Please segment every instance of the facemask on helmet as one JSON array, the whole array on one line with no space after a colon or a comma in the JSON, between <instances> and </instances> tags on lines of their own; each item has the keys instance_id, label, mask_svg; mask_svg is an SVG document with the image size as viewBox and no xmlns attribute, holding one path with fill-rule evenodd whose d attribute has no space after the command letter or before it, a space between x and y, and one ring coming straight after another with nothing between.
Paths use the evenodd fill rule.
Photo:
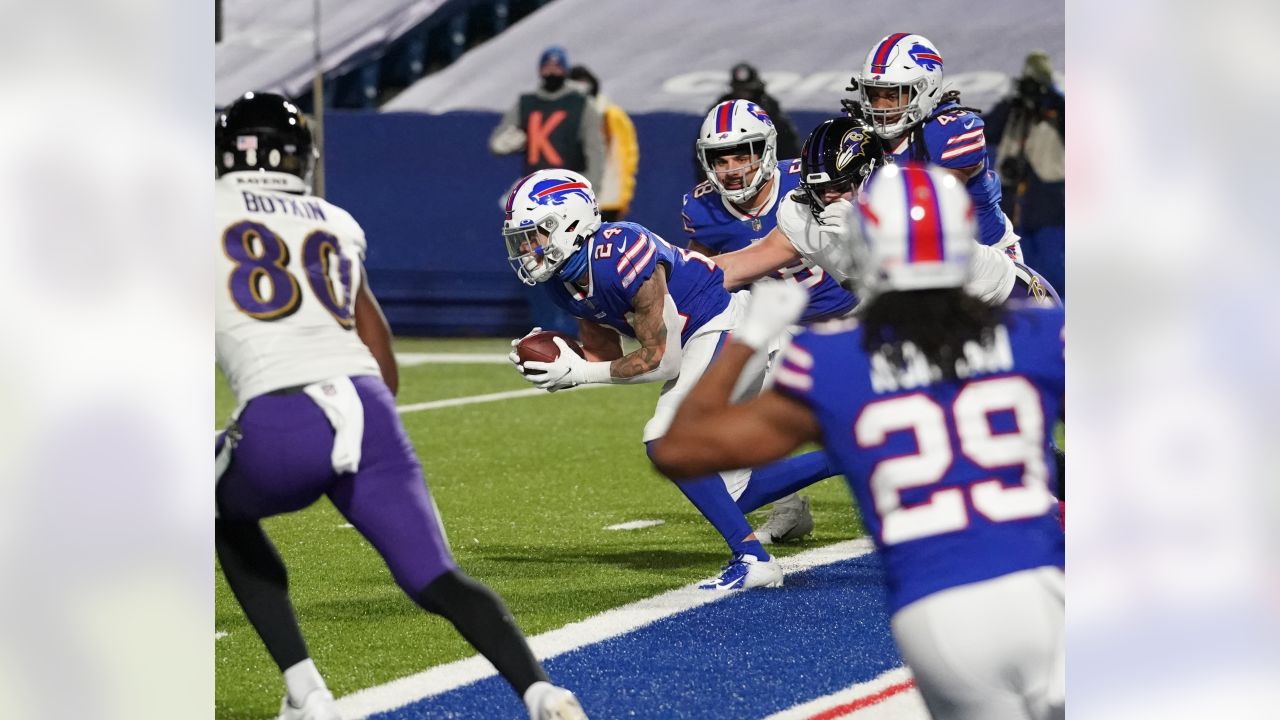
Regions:
<instances>
[{"instance_id":1,"label":"facemask on helmet","mask_svg":"<svg viewBox=\"0 0 1280 720\"><path fill-rule=\"evenodd\" d=\"M719 104L710 111L702 124L696 145L697 157L709 181L724 198L735 203L743 203L752 199L772 176L777 164L777 132L766 112L753 102L741 100L730 100Z\"/></svg>"},{"instance_id":2,"label":"facemask on helmet","mask_svg":"<svg viewBox=\"0 0 1280 720\"><path fill-rule=\"evenodd\" d=\"M249 92L230 105L218 116L215 126L215 172L218 177L234 172L258 172L271 181L271 186L278 189L297 192L309 191L311 176L318 154L306 116L286 98L278 94Z\"/></svg>"},{"instance_id":3,"label":"facemask on helmet","mask_svg":"<svg viewBox=\"0 0 1280 720\"><path fill-rule=\"evenodd\" d=\"M868 126L854 118L840 117L823 121L808 137L802 149L800 160L801 171L800 187L813 215L817 218L828 203L826 198L836 193L857 192L880 161L882 156L881 144Z\"/></svg>"},{"instance_id":4,"label":"facemask on helmet","mask_svg":"<svg viewBox=\"0 0 1280 720\"><path fill-rule=\"evenodd\" d=\"M599 209L590 183L580 174L568 170L549 169L537 171L517 182L506 202L503 229L509 262L521 281L529 285L549 281L599 228L601 223Z\"/></svg>"},{"instance_id":5,"label":"facemask on helmet","mask_svg":"<svg viewBox=\"0 0 1280 720\"><path fill-rule=\"evenodd\" d=\"M868 121L879 136L888 139L897 138L913 126L927 118L937 105L940 97L944 62L932 42L920 35L896 33L886 37L876 44L867 55L857 80L859 100L864 119Z\"/></svg>"},{"instance_id":6,"label":"facemask on helmet","mask_svg":"<svg viewBox=\"0 0 1280 720\"><path fill-rule=\"evenodd\" d=\"M855 243L855 265L860 268L857 286L858 294L864 298L886 291L960 287L967 281L970 260L976 240L973 205L965 188L952 174L940 168L916 163L885 165L874 172L856 204L862 231L860 240Z\"/></svg>"}]
</instances>

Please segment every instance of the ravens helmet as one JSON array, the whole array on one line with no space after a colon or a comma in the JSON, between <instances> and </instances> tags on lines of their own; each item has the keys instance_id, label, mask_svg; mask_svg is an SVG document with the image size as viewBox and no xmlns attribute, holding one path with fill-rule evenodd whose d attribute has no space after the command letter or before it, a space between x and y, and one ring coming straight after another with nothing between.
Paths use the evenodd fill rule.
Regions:
<instances>
[{"instance_id":1,"label":"ravens helmet","mask_svg":"<svg viewBox=\"0 0 1280 720\"><path fill-rule=\"evenodd\" d=\"M856 191L876 167L881 164L883 156L882 145L869 126L859 120L848 117L838 117L824 121L815 128L806 140L801 152L800 163L800 189L792 198L808 205L816 218L825 206L824 193Z\"/></svg>"},{"instance_id":2,"label":"ravens helmet","mask_svg":"<svg viewBox=\"0 0 1280 720\"><path fill-rule=\"evenodd\" d=\"M271 93L247 92L219 114L215 128L215 165L218 178L227 173L250 171L287 174L296 177L300 183L287 178L281 189L305 191L309 186L311 174L318 154L307 118L296 106L283 96Z\"/></svg>"}]
</instances>

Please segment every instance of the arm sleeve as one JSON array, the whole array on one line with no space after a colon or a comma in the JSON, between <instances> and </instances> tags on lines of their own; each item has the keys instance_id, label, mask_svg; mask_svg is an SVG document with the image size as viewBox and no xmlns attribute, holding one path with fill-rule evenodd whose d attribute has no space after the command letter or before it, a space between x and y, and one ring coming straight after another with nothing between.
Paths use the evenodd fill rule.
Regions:
<instances>
[{"instance_id":1,"label":"arm sleeve","mask_svg":"<svg viewBox=\"0 0 1280 720\"><path fill-rule=\"evenodd\" d=\"M604 175L605 154L604 131L604 119L597 107L589 99L584 103L580 131L580 135L585 161L585 167L582 174L592 183L593 187L599 187Z\"/></svg>"}]
</instances>

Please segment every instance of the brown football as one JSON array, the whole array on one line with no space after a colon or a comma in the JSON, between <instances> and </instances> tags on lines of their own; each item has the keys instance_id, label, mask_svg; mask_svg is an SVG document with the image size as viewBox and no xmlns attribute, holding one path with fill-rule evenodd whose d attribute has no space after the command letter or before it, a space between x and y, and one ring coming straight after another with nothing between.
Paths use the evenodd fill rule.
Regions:
<instances>
[{"instance_id":1,"label":"brown football","mask_svg":"<svg viewBox=\"0 0 1280 720\"><path fill-rule=\"evenodd\" d=\"M522 362L529 361L552 362L559 356L560 350L553 340L556 336L560 338L581 357L586 357L579 342L567 334L555 331L542 331L526 337L517 344L516 351Z\"/></svg>"}]
</instances>

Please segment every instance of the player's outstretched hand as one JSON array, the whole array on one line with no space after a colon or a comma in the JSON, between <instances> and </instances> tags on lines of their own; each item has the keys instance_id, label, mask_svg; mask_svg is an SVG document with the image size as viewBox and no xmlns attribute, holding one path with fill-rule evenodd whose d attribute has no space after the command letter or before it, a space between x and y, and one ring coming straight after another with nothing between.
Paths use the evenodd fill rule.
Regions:
<instances>
[{"instance_id":1,"label":"player's outstretched hand","mask_svg":"<svg viewBox=\"0 0 1280 720\"><path fill-rule=\"evenodd\" d=\"M522 377L531 382L535 382L529 376L519 357L517 350L517 346L526 338L537 333L542 332L542 328L535 327L524 336L511 341L511 351L508 356L508 360L513 364Z\"/></svg>"},{"instance_id":2,"label":"player's outstretched hand","mask_svg":"<svg viewBox=\"0 0 1280 720\"><path fill-rule=\"evenodd\" d=\"M763 279L753 284L749 303L743 319L733 333L734 340L758 351L767 346L790 326L798 322L807 305L809 296L807 290L795 282L771 279Z\"/></svg>"},{"instance_id":3,"label":"player's outstretched hand","mask_svg":"<svg viewBox=\"0 0 1280 720\"><path fill-rule=\"evenodd\" d=\"M569 388L588 381L587 376L587 368L588 362L559 337L554 337L553 342L560 348L559 356L552 362L527 361L523 363L525 374L525 378L540 388L553 392L557 390Z\"/></svg>"}]
</instances>

